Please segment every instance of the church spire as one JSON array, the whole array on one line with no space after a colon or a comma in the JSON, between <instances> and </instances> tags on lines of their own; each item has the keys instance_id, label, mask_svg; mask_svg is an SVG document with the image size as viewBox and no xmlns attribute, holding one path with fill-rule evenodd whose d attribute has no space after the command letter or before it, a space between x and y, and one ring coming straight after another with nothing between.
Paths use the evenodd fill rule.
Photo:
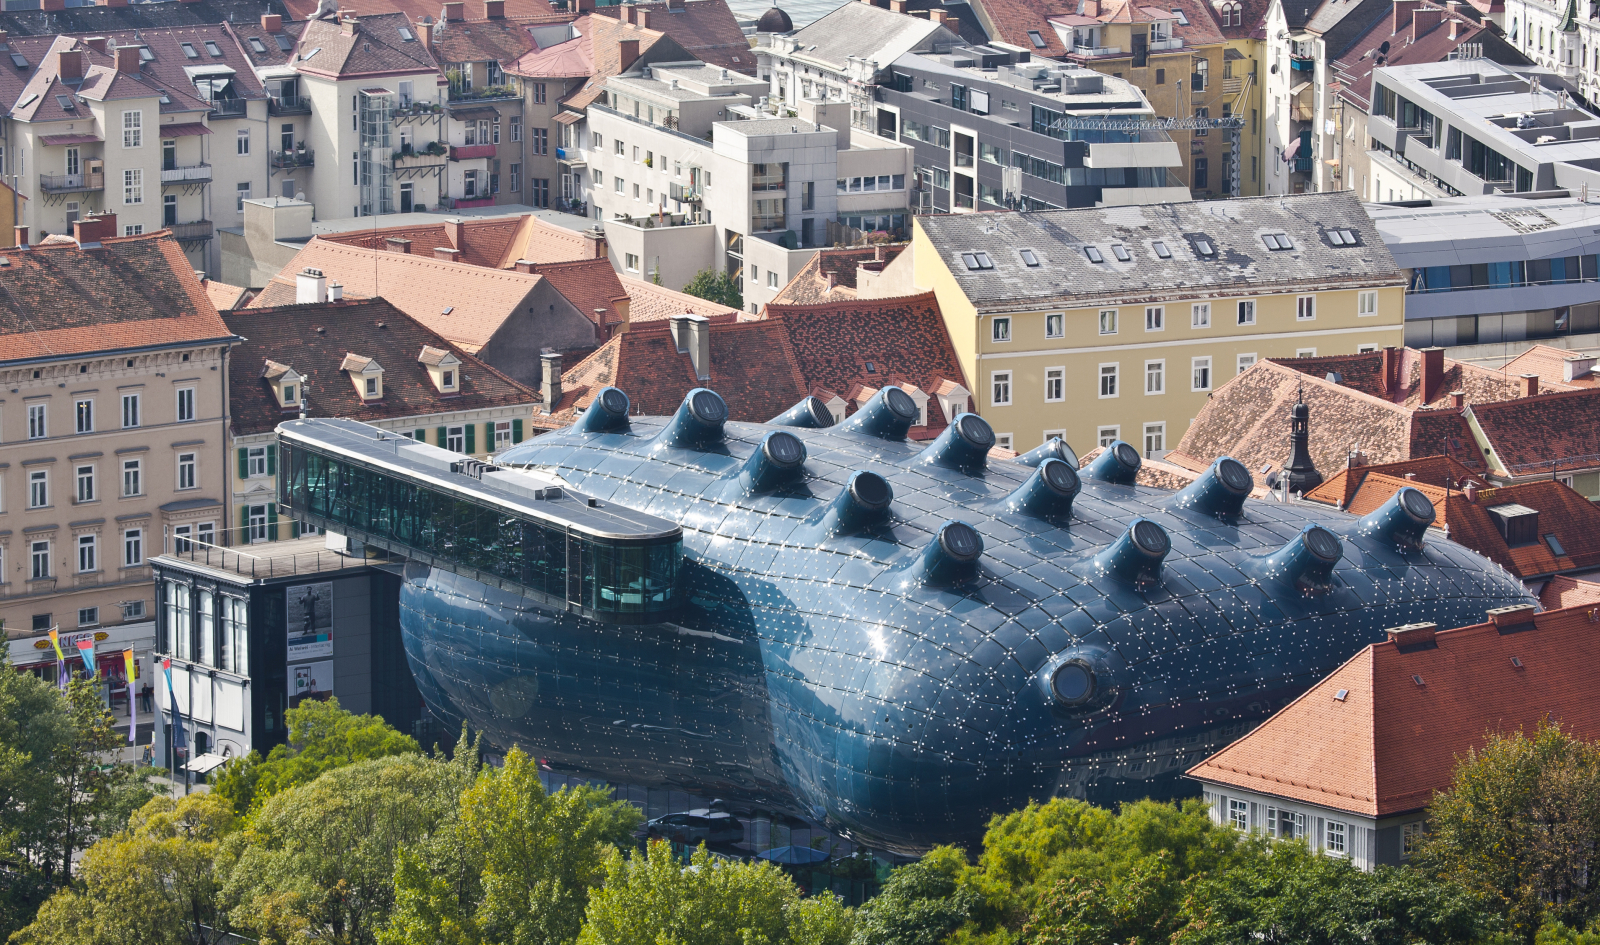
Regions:
<instances>
[{"instance_id":1,"label":"church spire","mask_svg":"<svg viewBox=\"0 0 1600 945\"><path fill-rule=\"evenodd\" d=\"M1283 467L1281 478L1286 481L1289 492L1304 494L1323 482L1323 477L1316 469L1309 453L1309 407L1304 401L1302 379L1295 406L1291 406L1290 419L1290 457Z\"/></svg>"}]
</instances>

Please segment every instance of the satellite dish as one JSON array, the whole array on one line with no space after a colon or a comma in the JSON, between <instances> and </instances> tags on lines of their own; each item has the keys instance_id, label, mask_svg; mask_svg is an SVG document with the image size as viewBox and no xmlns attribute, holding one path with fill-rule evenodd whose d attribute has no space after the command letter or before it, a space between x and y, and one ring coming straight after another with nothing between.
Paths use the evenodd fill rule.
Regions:
<instances>
[{"instance_id":1,"label":"satellite dish","mask_svg":"<svg viewBox=\"0 0 1600 945\"><path fill-rule=\"evenodd\" d=\"M295 199L302 202L306 200L306 194L302 191L295 194Z\"/></svg>"},{"instance_id":2,"label":"satellite dish","mask_svg":"<svg viewBox=\"0 0 1600 945\"><path fill-rule=\"evenodd\" d=\"M1380 44L1379 52L1386 55L1390 50L1391 46L1389 41L1385 41Z\"/></svg>"}]
</instances>

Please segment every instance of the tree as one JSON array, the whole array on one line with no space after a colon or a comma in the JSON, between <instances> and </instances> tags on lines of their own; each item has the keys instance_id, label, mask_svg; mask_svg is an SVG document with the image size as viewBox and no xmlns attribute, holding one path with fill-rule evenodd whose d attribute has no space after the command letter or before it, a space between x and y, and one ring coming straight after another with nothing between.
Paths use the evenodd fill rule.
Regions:
<instances>
[{"instance_id":1,"label":"tree","mask_svg":"<svg viewBox=\"0 0 1600 945\"><path fill-rule=\"evenodd\" d=\"M920 861L896 868L878 896L861 907L858 913L853 942L857 945L936 945L967 922L978 908L980 897L975 889L962 881L969 871L964 854L954 847L938 847Z\"/></svg>"},{"instance_id":2,"label":"tree","mask_svg":"<svg viewBox=\"0 0 1600 945\"><path fill-rule=\"evenodd\" d=\"M255 931L264 941L283 942L303 935L353 945L374 943L379 930L388 922L394 903L397 860L402 849L424 842L453 816L461 791L470 783L476 759L458 756L453 763L409 753L364 761L322 774L316 780L271 795L253 812L246 827L227 838L218 857L234 924Z\"/></svg>"},{"instance_id":3,"label":"tree","mask_svg":"<svg viewBox=\"0 0 1600 945\"><path fill-rule=\"evenodd\" d=\"M127 831L99 841L86 852L79 871L80 887L60 890L41 908L34 923L12 937L14 945L203 945L219 942L227 930L212 862L219 839L233 828L232 807L220 796L195 794L176 800L165 797L153 799L132 816Z\"/></svg>"},{"instance_id":4,"label":"tree","mask_svg":"<svg viewBox=\"0 0 1600 945\"><path fill-rule=\"evenodd\" d=\"M1127 876L1111 881L1075 877L1058 881L1044 897L1022 933L1022 941L1030 945L1117 945L1167 941L1178 927L1168 866L1169 854L1164 851L1142 859Z\"/></svg>"},{"instance_id":5,"label":"tree","mask_svg":"<svg viewBox=\"0 0 1600 945\"><path fill-rule=\"evenodd\" d=\"M341 708L335 697L327 701L307 700L284 713L289 729L288 743L275 746L264 760L256 751L231 762L221 771L212 791L230 800L240 816L275 794L298 785L309 783L327 771L360 761L421 751L414 739L395 730L378 716L353 714Z\"/></svg>"},{"instance_id":6,"label":"tree","mask_svg":"<svg viewBox=\"0 0 1600 945\"><path fill-rule=\"evenodd\" d=\"M770 863L735 862L712 858L702 845L692 856L688 868L679 862L665 841L652 841L645 852L626 858L615 847L606 856L604 886L592 892L578 945L636 945L640 942L685 945L841 945L849 922L849 911L830 893L804 902L792 880Z\"/></svg>"},{"instance_id":7,"label":"tree","mask_svg":"<svg viewBox=\"0 0 1600 945\"><path fill-rule=\"evenodd\" d=\"M743 299L736 282L725 273L708 269L698 272L682 290L686 294L705 299L732 308L743 310Z\"/></svg>"}]
</instances>

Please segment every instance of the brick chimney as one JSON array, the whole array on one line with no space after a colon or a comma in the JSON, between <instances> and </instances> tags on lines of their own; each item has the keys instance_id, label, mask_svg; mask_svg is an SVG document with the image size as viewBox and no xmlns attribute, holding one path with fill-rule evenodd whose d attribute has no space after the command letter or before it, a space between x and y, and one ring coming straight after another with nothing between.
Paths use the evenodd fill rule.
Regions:
<instances>
[{"instance_id":1,"label":"brick chimney","mask_svg":"<svg viewBox=\"0 0 1600 945\"><path fill-rule=\"evenodd\" d=\"M542 374L541 392L547 413L556 410L563 395L561 378L562 358L560 353L547 349L540 354Z\"/></svg>"},{"instance_id":2,"label":"brick chimney","mask_svg":"<svg viewBox=\"0 0 1600 945\"><path fill-rule=\"evenodd\" d=\"M76 49L58 50L58 73L62 80L75 80L83 78L85 66L83 51Z\"/></svg>"},{"instance_id":3,"label":"brick chimney","mask_svg":"<svg viewBox=\"0 0 1600 945\"><path fill-rule=\"evenodd\" d=\"M945 25L946 17L945 11L941 9L930 9L928 12L928 17L931 22L936 25Z\"/></svg>"},{"instance_id":4,"label":"brick chimney","mask_svg":"<svg viewBox=\"0 0 1600 945\"><path fill-rule=\"evenodd\" d=\"M624 4L621 11L622 15L622 21L629 24L635 24L635 9L633 5L629 4Z\"/></svg>"},{"instance_id":5,"label":"brick chimney","mask_svg":"<svg viewBox=\"0 0 1600 945\"><path fill-rule=\"evenodd\" d=\"M447 21L464 21L464 4L463 0L452 0L443 4L443 18Z\"/></svg>"},{"instance_id":6,"label":"brick chimney","mask_svg":"<svg viewBox=\"0 0 1600 945\"><path fill-rule=\"evenodd\" d=\"M484 5L485 19L504 19L504 0L485 0Z\"/></svg>"},{"instance_id":7,"label":"brick chimney","mask_svg":"<svg viewBox=\"0 0 1600 945\"><path fill-rule=\"evenodd\" d=\"M1459 390L1451 392L1450 397L1450 404L1452 409L1459 411L1464 409L1465 405L1465 392Z\"/></svg>"},{"instance_id":8,"label":"brick chimney","mask_svg":"<svg viewBox=\"0 0 1600 945\"><path fill-rule=\"evenodd\" d=\"M296 304L316 304L322 302L327 296L327 280L325 274L319 269L308 267L296 275Z\"/></svg>"},{"instance_id":9,"label":"brick chimney","mask_svg":"<svg viewBox=\"0 0 1600 945\"><path fill-rule=\"evenodd\" d=\"M1539 375L1531 373L1524 373L1519 376L1519 396L1524 397L1530 397L1536 395L1539 391Z\"/></svg>"},{"instance_id":10,"label":"brick chimney","mask_svg":"<svg viewBox=\"0 0 1600 945\"><path fill-rule=\"evenodd\" d=\"M282 16L278 14L263 14L260 21L261 29L266 32L272 34L276 34L282 32Z\"/></svg>"},{"instance_id":11,"label":"brick chimney","mask_svg":"<svg viewBox=\"0 0 1600 945\"><path fill-rule=\"evenodd\" d=\"M455 262L460 261L461 252L453 248L445 247L435 247L433 256L437 259Z\"/></svg>"},{"instance_id":12,"label":"brick chimney","mask_svg":"<svg viewBox=\"0 0 1600 945\"><path fill-rule=\"evenodd\" d=\"M1436 644L1437 623L1415 623L1392 628L1385 630L1389 641L1402 649L1409 649L1413 647L1424 647Z\"/></svg>"},{"instance_id":13,"label":"brick chimney","mask_svg":"<svg viewBox=\"0 0 1600 945\"><path fill-rule=\"evenodd\" d=\"M102 238L102 227L98 219L91 217L72 223L73 237L80 245L88 243L100 242Z\"/></svg>"},{"instance_id":14,"label":"brick chimney","mask_svg":"<svg viewBox=\"0 0 1600 945\"><path fill-rule=\"evenodd\" d=\"M576 0L577 13L593 12L595 0Z\"/></svg>"},{"instance_id":15,"label":"brick chimney","mask_svg":"<svg viewBox=\"0 0 1600 945\"><path fill-rule=\"evenodd\" d=\"M1444 376L1444 349L1440 347L1432 347L1421 350L1421 399L1424 404L1431 403L1438 395Z\"/></svg>"},{"instance_id":16,"label":"brick chimney","mask_svg":"<svg viewBox=\"0 0 1600 945\"><path fill-rule=\"evenodd\" d=\"M906 6L907 6L906 0L889 0L889 9L893 12L904 14L907 12Z\"/></svg>"},{"instance_id":17,"label":"brick chimney","mask_svg":"<svg viewBox=\"0 0 1600 945\"><path fill-rule=\"evenodd\" d=\"M138 75L140 71L140 57L138 48L131 46L119 46L116 50L116 68L119 73L127 75Z\"/></svg>"},{"instance_id":18,"label":"brick chimney","mask_svg":"<svg viewBox=\"0 0 1600 945\"><path fill-rule=\"evenodd\" d=\"M18 225L14 227L14 245L18 247L27 247L29 244L29 227L25 225Z\"/></svg>"},{"instance_id":19,"label":"brick chimney","mask_svg":"<svg viewBox=\"0 0 1600 945\"><path fill-rule=\"evenodd\" d=\"M1476 503L1478 490L1476 482L1470 480L1463 485L1463 494L1466 500L1470 503Z\"/></svg>"},{"instance_id":20,"label":"brick chimney","mask_svg":"<svg viewBox=\"0 0 1600 945\"><path fill-rule=\"evenodd\" d=\"M606 240L602 231L597 225L583 232L585 247L587 254L586 258L598 259L607 257L608 253Z\"/></svg>"},{"instance_id":21,"label":"brick chimney","mask_svg":"<svg viewBox=\"0 0 1600 945\"><path fill-rule=\"evenodd\" d=\"M128 0L97 0L96 5L108 8L123 8L128 6Z\"/></svg>"},{"instance_id":22,"label":"brick chimney","mask_svg":"<svg viewBox=\"0 0 1600 945\"><path fill-rule=\"evenodd\" d=\"M65 0L42 0L41 10L45 12L55 12L65 10Z\"/></svg>"},{"instance_id":23,"label":"brick chimney","mask_svg":"<svg viewBox=\"0 0 1600 945\"><path fill-rule=\"evenodd\" d=\"M353 13L346 13L341 16L341 31L343 35L349 36L353 36L357 34L359 25L359 21Z\"/></svg>"},{"instance_id":24,"label":"brick chimney","mask_svg":"<svg viewBox=\"0 0 1600 945\"><path fill-rule=\"evenodd\" d=\"M638 9L635 13L635 19L636 25L642 29L648 29L650 22L650 14L648 10Z\"/></svg>"},{"instance_id":25,"label":"brick chimney","mask_svg":"<svg viewBox=\"0 0 1600 945\"><path fill-rule=\"evenodd\" d=\"M412 243L412 240L396 237L387 237L384 241L383 249L387 252L403 254L409 254Z\"/></svg>"},{"instance_id":26,"label":"brick chimney","mask_svg":"<svg viewBox=\"0 0 1600 945\"><path fill-rule=\"evenodd\" d=\"M1444 11L1438 7L1429 5L1416 8L1412 15L1411 36L1413 43L1438 26L1443 19Z\"/></svg>"},{"instance_id":27,"label":"brick chimney","mask_svg":"<svg viewBox=\"0 0 1600 945\"><path fill-rule=\"evenodd\" d=\"M1448 24L1448 39L1453 41L1457 39L1460 21L1452 18Z\"/></svg>"},{"instance_id":28,"label":"brick chimney","mask_svg":"<svg viewBox=\"0 0 1600 945\"><path fill-rule=\"evenodd\" d=\"M530 274L534 273L536 263L525 259L520 259L516 261L514 268L516 272L521 273Z\"/></svg>"},{"instance_id":29,"label":"brick chimney","mask_svg":"<svg viewBox=\"0 0 1600 945\"><path fill-rule=\"evenodd\" d=\"M1399 385L1398 381L1399 377L1402 349L1392 346L1386 346L1382 350L1380 385L1382 396L1388 399L1393 399L1398 391Z\"/></svg>"},{"instance_id":30,"label":"brick chimney","mask_svg":"<svg viewBox=\"0 0 1600 945\"><path fill-rule=\"evenodd\" d=\"M1391 30L1391 35L1399 34L1408 28L1411 24L1414 11L1421 6L1421 0L1395 0L1392 7Z\"/></svg>"},{"instance_id":31,"label":"brick chimney","mask_svg":"<svg viewBox=\"0 0 1600 945\"><path fill-rule=\"evenodd\" d=\"M431 52L433 48L433 27L429 18L424 17L416 22L414 31L423 47Z\"/></svg>"},{"instance_id":32,"label":"brick chimney","mask_svg":"<svg viewBox=\"0 0 1600 945\"><path fill-rule=\"evenodd\" d=\"M1487 621L1503 631L1509 628L1524 628L1534 622L1536 607L1531 604L1521 604L1491 609L1486 612Z\"/></svg>"},{"instance_id":33,"label":"brick chimney","mask_svg":"<svg viewBox=\"0 0 1600 945\"><path fill-rule=\"evenodd\" d=\"M83 39L83 43L101 55L107 54L108 46L108 38L104 36L95 36Z\"/></svg>"}]
</instances>

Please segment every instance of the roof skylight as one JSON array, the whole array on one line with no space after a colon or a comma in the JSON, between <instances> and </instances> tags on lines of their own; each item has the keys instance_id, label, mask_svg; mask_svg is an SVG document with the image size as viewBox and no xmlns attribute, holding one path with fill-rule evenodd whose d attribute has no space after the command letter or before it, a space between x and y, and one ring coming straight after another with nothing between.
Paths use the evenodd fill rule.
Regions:
<instances>
[{"instance_id":1,"label":"roof skylight","mask_svg":"<svg viewBox=\"0 0 1600 945\"><path fill-rule=\"evenodd\" d=\"M199 57L198 53L192 43L185 42L180 44L183 52L186 57L192 59Z\"/></svg>"},{"instance_id":2,"label":"roof skylight","mask_svg":"<svg viewBox=\"0 0 1600 945\"><path fill-rule=\"evenodd\" d=\"M1047 44L1043 37L1041 32L1036 30L1027 31L1030 40L1035 48L1041 49L1046 48Z\"/></svg>"},{"instance_id":3,"label":"roof skylight","mask_svg":"<svg viewBox=\"0 0 1600 945\"><path fill-rule=\"evenodd\" d=\"M1170 259L1173 255L1164 241L1157 240L1152 242L1152 247L1158 257L1162 259Z\"/></svg>"},{"instance_id":4,"label":"roof skylight","mask_svg":"<svg viewBox=\"0 0 1600 945\"><path fill-rule=\"evenodd\" d=\"M12 52L10 56L11 60L16 68L25 69L29 66L28 60L20 53Z\"/></svg>"},{"instance_id":5,"label":"roof skylight","mask_svg":"<svg viewBox=\"0 0 1600 945\"><path fill-rule=\"evenodd\" d=\"M1330 243L1335 246L1352 246L1357 245L1359 241L1354 231L1347 229L1329 229L1326 234Z\"/></svg>"},{"instance_id":6,"label":"roof skylight","mask_svg":"<svg viewBox=\"0 0 1600 945\"><path fill-rule=\"evenodd\" d=\"M415 34L407 27L401 25L398 29L398 32L404 42L409 42L415 41Z\"/></svg>"},{"instance_id":7,"label":"roof skylight","mask_svg":"<svg viewBox=\"0 0 1600 945\"><path fill-rule=\"evenodd\" d=\"M993 269L993 262L986 252L979 251L962 254L962 260L968 270L973 271Z\"/></svg>"},{"instance_id":8,"label":"roof skylight","mask_svg":"<svg viewBox=\"0 0 1600 945\"><path fill-rule=\"evenodd\" d=\"M1019 253L1025 265L1030 268L1035 268L1040 266L1040 261L1036 253L1030 249L1022 249Z\"/></svg>"},{"instance_id":9,"label":"roof skylight","mask_svg":"<svg viewBox=\"0 0 1600 945\"><path fill-rule=\"evenodd\" d=\"M68 111L75 111L76 104L70 95L58 94L55 98L61 108Z\"/></svg>"},{"instance_id":10,"label":"roof skylight","mask_svg":"<svg viewBox=\"0 0 1600 945\"><path fill-rule=\"evenodd\" d=\"M248 41L252 49L252 51L259 55L267 52L265 45L258 37L250 37Z\"/></svg>"},{"instance_id":11,"label":"roof skylight","mask_svg":"<svg viewBox=\"0 0 1600 945\"><path fill-rule=\"evenodd\" d=\"M209 55L217 58L221 58L223 54L218 44L213 41L205 41L204 45Z\"/></svg>"},{"instance_id":12,"label":"roof skylight","mask_svg":"<svg viewBox=\"0 0 1600 945\"><path fill-rule=\"evenodd\" d=\"M1190 24L1184 11L1174 7L1171 11L1173 15L1177 18L1179 25L1188 26Z\"/></svg>"},{"instance_id":13,"label":"roof skylight","mask_svg":"<svg viewBox=\"0 0 1600 945\"><path fill-rule=\"evenodd\" d=\"M1269 250L1288 250L1294 248L1294 244L1286 234L1279 233L1277 234L1264 234L1262 238L1265 244Z\"/></svg>"},{"instance_id":14,"label":"roof skylight","mask_svg":"<svg viewBox=\"0 0 1600 945\"><path fill-rule=\"evenodd\" d=\"M1200 256L1209 257L1215 255L1215 249L1208 239L1201 238L1196 238L1194 242L1195 249Z\"/></svg>"},{"instance_id":15,"label":"roof skylight","mask_svg":"<svg viewBox=\"0 0 1600 945\"><path fill-rule=\"evenodd\" d=\"M1086 246L1084 250L1086 257L1093 263L1104 263L1104 258L1100 250L1094 246Z\"/></svg>"},{"instance_id":16,"label":"roof skylight","mask_svg":"<svg viewBox=\"0 0 1600 945\"><path fill-rule=\"evenodd\" d=\"M17 108L25 108L34 102L39 98L38 94L34 93L26 96L18 103Z\"/></svg>"},{"instance_id":17,"label":"roof skylight","mask_svg":"<svg viewBox=\"0 0 1600 945\"><path fill-rule=\"evenodd\" d=\"M1125 262L1131 261L1131 255L1124 244L1113 244L1112 249L1113 253L1118 261Z\"/></svg>"},{"instance_id":18,"label":"roof skylight","mask_svg":"<svg viewBox=\"0 0 1600 945\"><path fill-rule=\"evenodd\" d=\"M287 53L292 49L292 42L288 36L284 34L276 34L275 39L280 51Z\"/></svg>"},{"instance_id":19,"label":"roof skylight","mask_svg":"<svg viewBox=\"0 0 1600 945\"><path fill-rule=\"evenodd\" d=\"M139 52L141 63L154 61L155 57L152 51L146 46L139 47Z\"/></svg>"}]
</instances>

